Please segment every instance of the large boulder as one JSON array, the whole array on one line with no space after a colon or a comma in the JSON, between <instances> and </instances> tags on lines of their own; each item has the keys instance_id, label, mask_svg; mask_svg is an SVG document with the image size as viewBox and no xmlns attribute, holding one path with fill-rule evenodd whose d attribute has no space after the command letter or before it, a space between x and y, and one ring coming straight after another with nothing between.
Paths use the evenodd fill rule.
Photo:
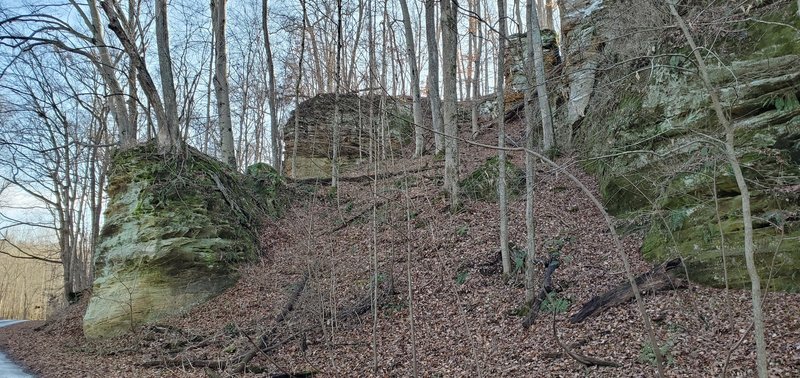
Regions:
<instances>
[{"instance_id":1,"label":"large boulder","mask_svg":"<svg viewBox=\"0 0 800 378\"><path fill-rule=\"evenodd\" d=\"M184 312L222 292L238 280L237 264L257 259L260 252L255 228L264 216L278 216L282 206L280 182L274 170L261 167L250 169L252 175L245 177L235 173L216 160L189 148L185 155L159 155L154 143L115 153L109 173L108 195L109 200L95 258L95 281L83 324L86 338L108 337L126 332L144 323L155 322L164 317Z\"/></svg>"},{"instance_id":2,"label":"large boulder","mask_svg":"<svg viewBox=\"0 0 800 378\"><path fill-rule=\"evenodd\" d=\"M642 232L646 238L641 252L656 263L678 256L685 258L690 280L715 286L749 287L743 256L743 230L740 193L720 144L725 137L712 109L708 93L698 76L683 35L657 28L675 23L647 2L635 9L611 2L591 16L591 25L573 25L568 33L581 32L568 40L583 45L583 32L604 45L604 54L589 50L589 62L596 61L599 69L584 116L577 114L560 118L577 124L575 137L591 160L585 166L600 178L602 194L610 211L622 220L624 230ZM756 263L764 282L779 290L800 291L800 144L800 38L796 31L800 26L795 1L778 1L752 8L731 11L723 6L707 10L728 16L732 28L721 31L705 26L693 29L699 41L706 41L706 34L714 32L714 55L707 55L712 84L719 89L723 107L733 120L737 153L750 189L755 231ZM574 88L585 87L578 73L588 60L567 58L567 70ZM700 9L684 8L687 19L699 15ZM569 93L580 101L586 90ZM637 38L628 37L636 31Z\"/></svg>"},{"instance_id":3,"label":"large boulder","mask_svg":"<svg viewBox=\"0 0 800 378\"><path fill-rule=\"evenodd\" d=\"M413 132L410 98L401 97L361 96L356 94L339 94L339 167L340 171L368 156L370 146L382 146L382 154L390 155L399 153L403 145L409 143ZM330 178L331 172L333 127L335 119L335 94L327 93L318 95L299 104L298 109L292 112L284 128L285 161L284 165L287 176L298 179L307 178ZM297 143L295 143L295 127L297 123ZM380 110L385 109L383 116Z\"/></svg>"}]
</instances>

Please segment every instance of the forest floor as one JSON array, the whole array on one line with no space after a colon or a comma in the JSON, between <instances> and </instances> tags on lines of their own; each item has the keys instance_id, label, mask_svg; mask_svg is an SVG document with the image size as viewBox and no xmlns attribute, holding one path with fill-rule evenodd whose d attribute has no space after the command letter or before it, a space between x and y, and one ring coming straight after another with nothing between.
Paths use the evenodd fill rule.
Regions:
<instances>
[{"instance_id":1,"label":"forest floor","mask_svg":"<svg viewBox=\"0 0 800 378\"><path fill-rule=\"evenodd\" d=\"M462 212L451 214L442 188L442 162L429 156L418 159L399 159L379 165L379 172L394 174L375 181L365 178L375 168L365 164L344 175L358 179L342 179L338 193L331 193L326 183L309 190L309 195L295 202L286 215L263 230L265 253L262 262L241 268L241 281L225 293L185 315L103 342L85 340L80 326L86 300L70 307L47 322L28 322L0 330L0 349L41 377L171 377L276 376L314 372L319 376L510 376L655 376L654 354L647 344L642 320L634 301L619 305L575 325L567 318L591 298L625 281L624 269L602 215L566 176L539 164L535 198L537 252L543 257L557 250L561 263L553 275L557 304L565 311L542 315L525 331L519 314L525 296L521 268L509 277L502 276L498 256L498 204L465 199ZM729 376L756 376L749 291L708 288L689 283L684 288L644 296L644 301L666 360L667 376L720 376L726 368ZM771 376L800 377L800 294L767 293L764 303ZM515 246L525 246L524 195L510 200L510 239ZM465 177L497 151L461 143L461 178ZM653 265L641 259L639 235L627 235L622 242L636 275L647 271ZM554 323L560 341L582 355L615 362L621 367L586 367L562 352L554 335ZM573 159L558 160L597 194L597 184ZM234 373L241 358L257 344L269 345L249 359L243 374ZM520 124L510 124L509 140L522 142L523 134ZM490 129L477 138L481 143L496 144L496 133ZM377 271L380 289L375 299L370 284ZM512 153L512 162L523 167L523 155Z\"/></svg>"}]
</instances>

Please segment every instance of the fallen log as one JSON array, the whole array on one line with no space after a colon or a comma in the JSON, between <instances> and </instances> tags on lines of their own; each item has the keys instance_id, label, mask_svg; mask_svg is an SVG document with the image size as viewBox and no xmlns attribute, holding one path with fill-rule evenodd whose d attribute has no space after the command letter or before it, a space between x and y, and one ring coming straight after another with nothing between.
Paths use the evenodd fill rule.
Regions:
<instances>
[{"instance_id":1,"label":"fallen log","mask_svg":"<svg viewBox=\"0 0 800 378\"><path fill-rule=\"evenodd\" d=\"M640 290L642 295L650 294L661 291L672 290L681 287L685 284L684 280L676 277L683 266L681 258L676 258L655 267L649 271L636 277L635 281ZM610 308L626 302L635 297L630 284L627 280L612 289L600 295L593 298L582 306L578 312L570 317L570 323L579 323L589 317L597 314Z\"/></svg>"}]
</instances>

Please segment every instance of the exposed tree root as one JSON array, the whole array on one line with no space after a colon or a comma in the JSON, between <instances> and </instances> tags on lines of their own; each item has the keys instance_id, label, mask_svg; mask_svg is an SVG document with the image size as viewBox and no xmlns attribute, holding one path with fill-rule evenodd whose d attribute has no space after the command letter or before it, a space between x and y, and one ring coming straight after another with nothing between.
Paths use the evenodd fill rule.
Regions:
<instances>
[{"instance_id":1,"label":"exposed tree root","mask_svg":"<svg viewBox=\"0 0 800 378\"><path fill-rule=\"evenodd\" d=\"M545 264L545 271L539 293L532 303L530 303L528 314L523 322L523 328L527 330L535 321L537 319L541 305L549 293L553 291L552 280L552 276L555 270L559 265L559 261L555 258L551 256Z\"/></svg>"}]
</instances>

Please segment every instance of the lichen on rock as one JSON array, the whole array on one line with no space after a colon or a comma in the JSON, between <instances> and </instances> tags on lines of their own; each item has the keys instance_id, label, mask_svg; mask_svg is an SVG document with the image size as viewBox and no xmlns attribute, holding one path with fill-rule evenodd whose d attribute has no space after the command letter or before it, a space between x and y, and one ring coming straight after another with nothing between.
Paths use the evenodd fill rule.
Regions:
<instances>
[{"instance_id":1,"label":"lichen on rock","mask_svg":"<svg viewBox=\"0 0 800 378\"><path fill-rule=\"evenodd\" d=\"M263 167L248 169L250 175L242 176L218 161L191 148L183 154L160 154L153 143L114 153L109 174L108 194L109 200L95 258L95 279L89 304L84 319L84 332L87 338L99 338L124 333L144 323L153 322L167 316L180 313L217 295L237 281L237 264L256 260L260 254L256 231L262 217L278 216L287 199L278 175Z\"/></svg>"}]
</instances>

